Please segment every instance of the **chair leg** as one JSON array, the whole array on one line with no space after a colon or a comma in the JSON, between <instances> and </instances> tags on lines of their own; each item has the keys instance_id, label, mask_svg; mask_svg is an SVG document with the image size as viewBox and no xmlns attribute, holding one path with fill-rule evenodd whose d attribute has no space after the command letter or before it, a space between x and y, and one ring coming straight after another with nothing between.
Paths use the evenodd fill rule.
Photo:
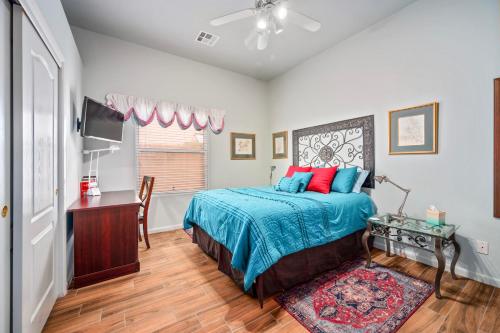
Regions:
<instances>
[{"instance_id":1,"label":"chair leg","mask_svg":"<svg viewBox=\"0 0 500 333\"><path fill-rule=\"evenodd\" d=\"M142 238L140 230L140 225L142 224L138 223L138 238L140 242L142 242Z\"/></svg>"},{"instance_id":2,"label":"chair leg","mask_svg":"<svg viewBox=\"0 0 500 333\"><path fill-rule=\"evenodd\" d=\"M144 237L146 244L148 250L150 247L148 236L148 230L147 219L146 217L143 221L143 229Z\"/></svg>"}]
</instances>

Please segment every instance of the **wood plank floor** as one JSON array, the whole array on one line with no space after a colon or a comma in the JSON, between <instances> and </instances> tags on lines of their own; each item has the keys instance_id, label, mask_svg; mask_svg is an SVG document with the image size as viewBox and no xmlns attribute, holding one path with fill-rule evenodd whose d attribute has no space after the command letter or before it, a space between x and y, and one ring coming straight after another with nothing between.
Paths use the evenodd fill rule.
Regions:
<instances>
[{"instance_id":1,"label":"wood plank floor","mask_svg":"<svg viewBox=\"0 0 500 333\"><path fill-rule=\"evenodd\" d=\"M305 332L307 331L273 300L267 299L261 311L256 300L243 294L228 277L218 271L216 263L202 252L182 230L150 235L151 249L146 251L144 243L140 243L141 272L77 290L70 290L68 295L58 300L45 327L44 332L259 332ZM399 332L470 332L485 333L500 332L500 290L471 280L452 280L449 273L444 273L442 285L443 299L439 300L432 295L403 326ZM398 256L386 258L383 252L376 250L374 261L428 281L432 281L436 269Z\"/></svg>"}]
</instances>

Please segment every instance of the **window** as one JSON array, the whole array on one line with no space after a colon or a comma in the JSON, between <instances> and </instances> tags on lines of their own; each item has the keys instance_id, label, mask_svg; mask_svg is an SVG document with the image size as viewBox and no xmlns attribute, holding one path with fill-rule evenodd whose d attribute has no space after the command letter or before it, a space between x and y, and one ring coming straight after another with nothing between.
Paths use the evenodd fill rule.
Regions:
<instances>
[{"instance_id":1,"label":"window","mask_svg":"<svg viewBox=\"0 0 500 333\"><path fill-rule=\"evenodd\" d=\"M192 192L207 188L207 140L205 131L196 131L192 126L185 130L180 129L176 123L164 129L156 121L144 127L139 126L137 130L137 139L136 143L137 149L138 189L144 175L155 176L154 193L165 193Z\"/></svg>"}]
</instances>

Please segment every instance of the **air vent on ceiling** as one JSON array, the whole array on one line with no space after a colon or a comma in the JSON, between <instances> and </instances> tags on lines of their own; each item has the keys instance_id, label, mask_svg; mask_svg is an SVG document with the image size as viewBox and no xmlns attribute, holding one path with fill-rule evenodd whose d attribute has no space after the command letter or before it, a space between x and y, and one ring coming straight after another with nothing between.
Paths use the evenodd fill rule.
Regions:
<instances>
[{"instance_id":1,"label":"air vent on ceiling","mask_svg":"<svg viewBox=\"0 0 500 333\"><path fill-rule=\"evenodd\" d=\"M202 31L201 30L196 39L196 41L202 44L212 47L215 45L220 38L220 36L214 35L214 34Z\"/></svg>"}]
</instances>

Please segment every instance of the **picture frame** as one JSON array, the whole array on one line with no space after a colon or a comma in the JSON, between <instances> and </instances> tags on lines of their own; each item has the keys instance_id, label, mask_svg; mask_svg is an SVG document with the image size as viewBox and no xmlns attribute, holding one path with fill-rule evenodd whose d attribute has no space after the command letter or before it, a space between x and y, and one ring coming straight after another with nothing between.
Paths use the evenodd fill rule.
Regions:
<instances>
[{"instance_id":1,"label":"picture frame","mask_svg":"<svg viewBox=\"0 0 500 333\"><path fill-rule=\"evenodd\" d=\"M493 158L494 162L493 175L494 188L493 195L493 216L496 218L500 218L500 78L496 78L494 81L494 102L493 106L494 132L494 141Z\"/></svg>"},{"instance_id":2,"label":"picture frame","mask_svg":"<svg viewBox=\"0 0 500 333\"><path fill-rule=\"evenodd\" d=\"M280 132L277 132L272 134L272 141L273 159L287 159L288 157L288 131L284 131Z\"/></svg>"},{"instance_id":3,"label":"picture frame","mask_svg":"<svg viewBox=\"0 0 500 333\"><path fill-rule=\"evenodd\" d=\"M389 111L389 155L414 154L438 154L438 122L439 102L433 102L425 104L407 108Z\"/></svg>"},{"instance_id":4,"label":"picture frame","mask_svg":"<svg viewBox=\"0 0 500 333\"><path fill-rule=\"evenodd\" d=\"M256 135L249 133L238 133L230 132L230 152L231 160L256 160L256 146L255 148Z\"/></svg>"}]
</instances>

